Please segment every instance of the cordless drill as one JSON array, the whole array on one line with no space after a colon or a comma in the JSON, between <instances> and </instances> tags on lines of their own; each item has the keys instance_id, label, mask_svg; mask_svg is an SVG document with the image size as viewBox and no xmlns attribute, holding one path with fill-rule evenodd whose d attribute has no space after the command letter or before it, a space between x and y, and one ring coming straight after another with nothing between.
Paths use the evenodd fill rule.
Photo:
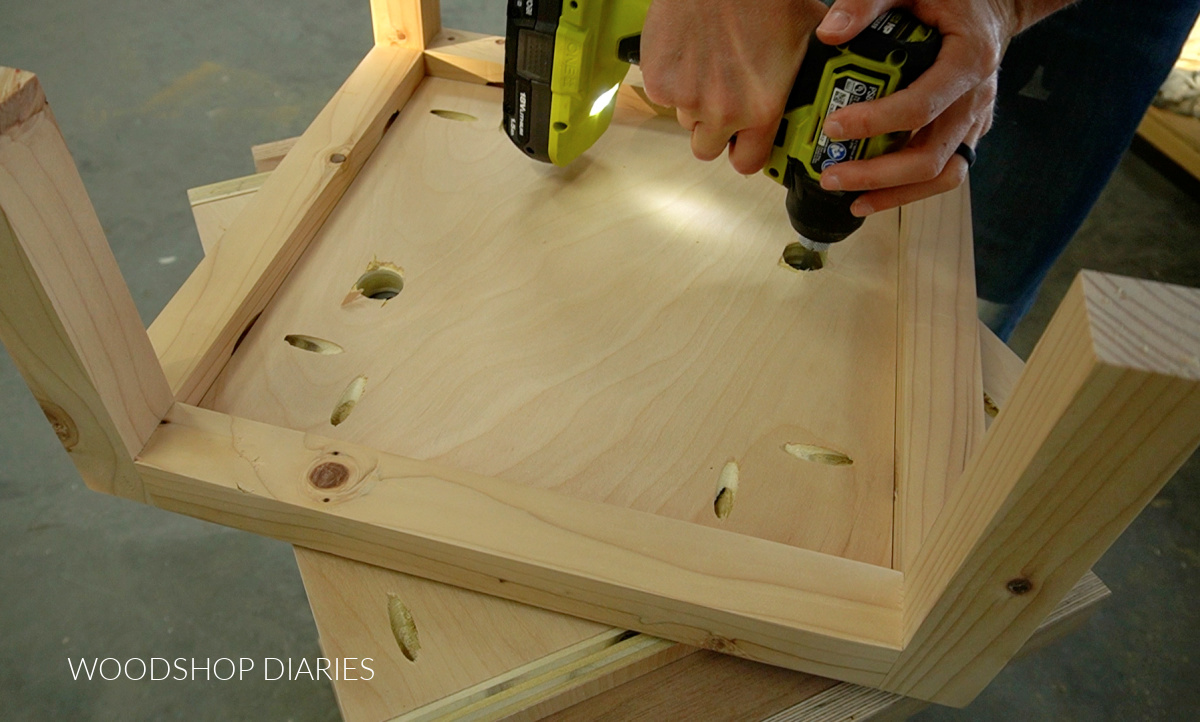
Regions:
<instances>
[{"instance_id":1,"label":"cordless drill","mask_svg":"<svg viewBox=\"0 0 1200 722\"><path fill-rule=\"evenodd\" d=\"M904 10L888 10L848 44L829 47L813 36L789 97L764 174L787 188L786 207L792 226L800 234L800 246L784 260L801 271L822 268L824 251L861 227L863 220L850 213L850 206L859 193L827 191L819 186L820 173L831 165L848 160L869 159L903 147L909 134L897 133L863 139L832 141L822 132L825 118L840 107L884 97L905 87L933 64L941 45L940 34ZM601 137L611 121L616 93L631 63L638 63L641 32L650 0L510 0L507 24L503 128L514 143L530 157L560 166L569 164Z\"/></svg>"}]
</instances>

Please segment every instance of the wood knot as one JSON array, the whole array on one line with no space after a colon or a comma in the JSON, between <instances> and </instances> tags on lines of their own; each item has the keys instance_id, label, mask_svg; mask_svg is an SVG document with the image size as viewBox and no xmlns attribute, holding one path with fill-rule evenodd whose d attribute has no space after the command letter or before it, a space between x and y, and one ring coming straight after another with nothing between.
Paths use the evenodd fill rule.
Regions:
<instances>
[{"instance_id":1,"label":"wood knot","mask_svg":"<svg viewBox=\"0 0 1200 722\"><path fill-rule=\"evenodd\" d=\"M79 434L77 426L73 420L63 408L52 402L39 399L39 404L47 420L51 425L59 441L68 452L72 451L79 442Z\"/></svg>"},{"instance_id":2,"label":"wood knot","mask_svg":"<svg viewBox=\"0 0 1200 722\"><path fill-rule=\"evenodd\" d=\"M711 635L705 640L704 647L709 650L722 653L731 653L735 652L737 648L736 641L721 636Z\"/></svg>"},{"instance_id":3,"label":"wood knot","mask_svg":"<svg viewBox=\"0 0 1200 722\"><path fill-rule=\"evenodd\" d=\"M339 487L345 484L350 476L350 470L343 464L336 462L323 462L309 472L309 482L315 487L321 489L330 489Z\"/></svg>"},{"instance_id":4,"label":"wood knot","mask_svg":"<svg viewBox=\"0 0 1200 722\"><path fill-rule=\"evenodd\" d=\"M1033 584L1029 579L1023 578L1016 578L1009 581L1006 585L1007 590L1014 595L1022 595L1030 592L1033 588Z\"/></svg>"}]
</instances>

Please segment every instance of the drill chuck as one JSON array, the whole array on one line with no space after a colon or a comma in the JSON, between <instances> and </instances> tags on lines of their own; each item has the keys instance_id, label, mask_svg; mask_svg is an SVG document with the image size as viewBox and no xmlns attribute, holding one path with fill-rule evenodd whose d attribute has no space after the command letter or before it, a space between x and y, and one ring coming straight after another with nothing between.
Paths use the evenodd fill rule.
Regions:
<instances>
[{"instance_id":1,"label":"drill chuck","mask_svg":"<svg viewBox=\"0 0 1200 722\"><path fill-rule=\"evenodd\" d=\"M849 208L859 193L825 191L818 183L802 172L789 174L788 189L785 202L791 224L801 238L801 242L811 250L822 251L827 250L828 246L841 241L856 231L863 225L864 219L853 215Z\"/></svg>"}]
</instances>

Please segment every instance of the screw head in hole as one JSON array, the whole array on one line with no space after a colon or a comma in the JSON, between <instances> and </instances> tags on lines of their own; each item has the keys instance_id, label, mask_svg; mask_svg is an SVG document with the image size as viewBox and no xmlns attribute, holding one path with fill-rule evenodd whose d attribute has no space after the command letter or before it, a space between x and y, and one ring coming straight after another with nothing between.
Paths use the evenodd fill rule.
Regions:
<instances>
[{"instance_id":1,"label":"screw head in hole","mask_svg":"<svg viewBox=\"0 0 1200 722\"><path fill-rule=\"evenodd\" d=\"M1014 595L1022 595L1027 593L1033 589L1033 584L1029 579L1023 578L1016 578L1009 581L1006 585L1007 590Z\"/></svg>"}]
</instances>

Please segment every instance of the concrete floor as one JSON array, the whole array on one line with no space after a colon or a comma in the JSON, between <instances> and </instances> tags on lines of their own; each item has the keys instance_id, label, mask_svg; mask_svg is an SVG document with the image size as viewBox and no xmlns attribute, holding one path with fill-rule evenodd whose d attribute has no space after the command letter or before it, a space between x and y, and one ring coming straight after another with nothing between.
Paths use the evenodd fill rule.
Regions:
<instances>
[{"instance_id":1,"label":"concrete floor","mask_svg":"<svg viewBox=\"0 0 1200 722\"><path fill-rule=\"evenodd\" d=\"M298 574L288 545L87 492L7 356L0 352L0 665L0 719L334 719L338 712L329 686L312 682L73 682L68 657L316 657L321 653ZM199 0L24 2L0 0L0 63L38 71L145 322L153 318L201 256L184 189L252 172L249 145L299 134L367 49L370 41L367 0L257 0L253 4ZM1186 720L1200 716L1200 574L1200 459L1193 458L1095 568L1116 595L1075 637L1013 665L966 711L932 710L920 719L989 720ZM1130 153L1071 249L1052 272L1040 301L1013 339L1014 348L1026 356L1076 269L1088 267L1200 286L1200 205L1196 183L1162 173L1153 154ZM442 0L446 25L495 33L503 29L503 5L495 0Z\"/></svg>"}]
</instances>

